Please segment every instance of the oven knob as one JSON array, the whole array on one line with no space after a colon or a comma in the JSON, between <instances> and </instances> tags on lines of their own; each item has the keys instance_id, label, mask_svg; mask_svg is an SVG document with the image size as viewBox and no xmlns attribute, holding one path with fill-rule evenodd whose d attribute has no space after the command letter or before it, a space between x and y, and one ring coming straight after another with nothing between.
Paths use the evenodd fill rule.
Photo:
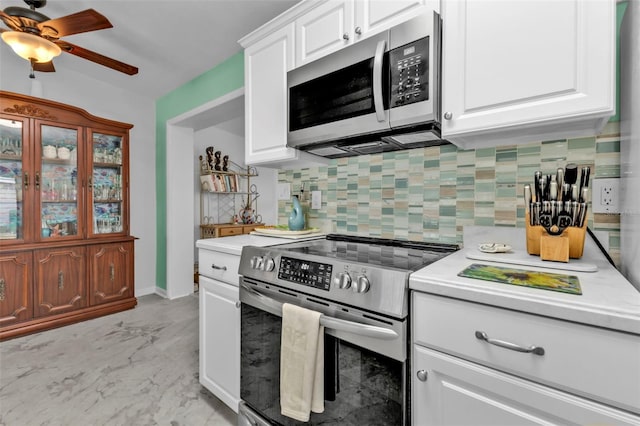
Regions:
<instances>
[{"instance_id":1,"label":"oven knob","mask_svg":"<svg viewBox=\"0 0 640 426\"><path fill-rule=\"evenodd\" d=\"M258 264L258 259L260 259L256 256L252 256L250 260L250 265L252 269L256 269Z\"/></svg>"},{"instance_id":2,"label":"oven knob","mask_svg":"<svg viewBox=\"0 0 640 426\"><path fill-rule=\"evenodd\" d=\"M370 286L370 283L367 277L363 275L357 277L355 284L354 282L353 288L354 292L359 293L365 293L369 290Z\"/></svg>"},{"instance_id":3,"label":"oven knob","mask_svg":"<svg viewBox=\"0 0 640 426\"><path fill-rule=\"evenodd\" d=\"M352 281L350 275L346 272L341 272L334 280L335 284L341 289L349 289L351 286Z\"/></svg>"},{"instance_id":4,"label":"oven knob","mask_svg":"<svg viewBox=\"0 0 640 426\"><path fill-rule=\"evenodd\" d=\"M264 262L264 270L268 272L270 272L274 270L275 266L275 262L273 258L266 258Z\"/></svg>"}]
</instances>

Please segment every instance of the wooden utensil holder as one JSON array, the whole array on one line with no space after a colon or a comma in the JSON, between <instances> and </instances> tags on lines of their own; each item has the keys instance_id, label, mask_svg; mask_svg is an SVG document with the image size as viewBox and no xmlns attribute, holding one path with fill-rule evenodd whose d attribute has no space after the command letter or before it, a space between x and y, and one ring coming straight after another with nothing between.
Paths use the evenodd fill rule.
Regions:
<instances>
[{"instance_id":1,"label":"wooden utensil holder","mask_svg":"<svg viewBox=\"0 0 640 426\"><path fill-rule=\"evenodd\" d=\"M526 225L527 253L534 255L540 255L541 260L547 260L564 262L568 262L569 258L578 259L582 257L583 253L587 224L586 216L582 227L567 227L561 235L555 236L548 234L544 227L540 226L531 226L528 211L525 216Z\"/></svg>"}]
</instances>

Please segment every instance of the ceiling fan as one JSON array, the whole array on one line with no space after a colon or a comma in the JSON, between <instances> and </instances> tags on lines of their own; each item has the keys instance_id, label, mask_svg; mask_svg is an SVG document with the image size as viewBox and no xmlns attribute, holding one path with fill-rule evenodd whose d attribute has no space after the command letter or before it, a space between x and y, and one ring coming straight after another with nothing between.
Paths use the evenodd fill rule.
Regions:
<instances>
[{"instance_id":1,"label":"ceiling fan","mask_svg":"<svg viewBox=\"0 0 640 426\"><path fill-rule=\"evenodd\" d=\"M61 37L86 32L94 31L113 27L108 19L93 9L88 9L83 11L58 18L52 19L35 10L46 5L46 0L23 0L31 8L17 7L8 7L0 11L0 18L10 30L0 28L2 39L9 44L18 55L31 62L32 70L30 77L34 78L33 71L48 72L55 72L52 59L63 51L129 75L134 75L138 73L138 68L70 43L59 38Z\"/></svg>"}]
</instances>

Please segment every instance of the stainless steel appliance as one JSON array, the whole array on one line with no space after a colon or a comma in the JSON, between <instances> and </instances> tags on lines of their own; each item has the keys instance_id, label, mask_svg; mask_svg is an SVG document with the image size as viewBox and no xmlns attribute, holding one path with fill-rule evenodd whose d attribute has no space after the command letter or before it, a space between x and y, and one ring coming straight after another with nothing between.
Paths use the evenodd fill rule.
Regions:
<instances>
[{"instance_id":1,"label":"stainless steel appliance","mask_svg":"<svg viewBox=\"0 0 640 426\"><path fill-rule=\"evenodd\" d=\"M422 243L338 235L333 234L320 239L290 243L268 247L244 247L240 261L241 341L241 400L239 411L239 424L271 424L294 425L301 423L280 414L280 347L282 303L291 303L323 313L319 322L325 327L325 412L311 414L310 424L337 425L375 424L404 425L409 423L408 334L409 303L408 280L410 273L457 250L455 245Z\"/></svg>"},{"instance_id":2,"label":"stainless steel appliance","mask_svg":"<svg viewBox=\"0 0 640 426\"><path fill-rule=\"evenodd\" d=\"M440 53L440 19L438 14L425 14L291 71L287 74L288 84L288 145L320 156L334 158L442 144L439 131L440 99L439 63Z\"/></svg>"}]
</instances>

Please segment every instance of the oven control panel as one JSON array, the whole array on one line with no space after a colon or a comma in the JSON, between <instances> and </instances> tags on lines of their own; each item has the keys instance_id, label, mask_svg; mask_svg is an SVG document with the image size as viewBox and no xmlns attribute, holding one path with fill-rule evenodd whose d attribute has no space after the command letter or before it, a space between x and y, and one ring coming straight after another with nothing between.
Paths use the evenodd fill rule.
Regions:
<instances>
[{"instance_id":1,"label":"oven control panel","mask_svg":"<svg viewBox=\"0 0 640 426\"><path fill-rule=\"evenodd\" d=\"M280 265L278 269L278 277L279 279L328 291L330 290L332 270L332 265L304 260L291 258L282 256L280 260Z\"/></svg>"}]
</instances>

